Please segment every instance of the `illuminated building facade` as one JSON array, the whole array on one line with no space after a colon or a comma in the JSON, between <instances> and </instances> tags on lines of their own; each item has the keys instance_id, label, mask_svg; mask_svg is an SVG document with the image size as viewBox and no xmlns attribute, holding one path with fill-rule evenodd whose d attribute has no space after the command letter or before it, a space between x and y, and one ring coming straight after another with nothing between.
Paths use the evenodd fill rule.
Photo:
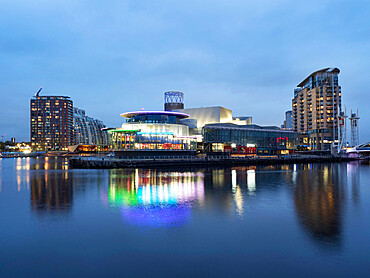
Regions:
<instances>
[{"instance_id":1,"label":"illuminated building facade","mask_svg":"<svg viewBox=\"0 0 370 278\"><path fill-rule=\"evenodd\" d=\"M191 108L181 109L177 109L176 111L188 114L190 117L181 121L186 124L193 129L195 134L200 134L204 126L208 124L225 123L231 123L239 125L248 125L252 124L252 117L232 117L232 110L219 106L212 107Z\"/></svg>"},{"instance_id":2,"label":"illuminated building facade","mask_svg":"<svg viewBox=\"0 0 370 278\"><path fill-rule=\"evenodd\" d=\"M255 125L249 125L241 126L233 124L212 124L203 127L203 139L206 151L220 151L229 152L233 155L276 155L292 153L296 142L296 132L285 130L275 127L262 127Z\"/></svg>"},{"instance_id":3,"label":"illuminated building facade","mask_svg":"<svg viewBox=\"0 0 370 278\"><path fill-rule=\"evenodd\" d=\"M74 115L73 119L74 137L74 145L108 145L108 136L107 131L101 129L106 128L103 122L97 119L92 118L85 115L85 110L74 107L73 109Z\"/></svg>"},{"instance_id":4,"label":"illuminated building facade","mask_svg":"<svg viewBox=\"0 0 370 278\"><path fill-rule=\"evenodd\" d=\"M294 97L292 101L293 121L293 130L298 133L299 145L307 146L311 150L329 150L334 136L337 141L338 133L335 129L337 122L337 117L340 113L341 109L341 88L338 82L338 75L341 71L337 68L326 68L315 72L310 75L301 82L294 91ZM333 128L333 121L334 123L334 131Z\"/></svg>"},{"instance_id":5,"label":"illuminated building facade","mask_svg":"<svg viewBox=\"0 0 370 278\"><path fill-rule=\"evenodd\" d=\"M43 96L35 95L30 102L30 111L31 131L30 133L32 149L38 151L55 151L67 150L68 146L73 144L73 103L69 96Z\"/></svg>"},{"instance_id":6,"label":"illuminated building facade","mask_svg":"<svg viewBox=\"0 0 370 278\"><path fill-rule=\"evenodd\" d=\"M135 150L139 149L162 150L190 150L195 149L196 137L192 136L189 136L189 127L179 121L190 116L186 115L188 114L178 112L168 111L136 111L121 114L122 117L126 118L126 123L122 124L121 128L108 129L108 131L111 135L111 142L113 150Z\"/></svg>"}]
</instances>

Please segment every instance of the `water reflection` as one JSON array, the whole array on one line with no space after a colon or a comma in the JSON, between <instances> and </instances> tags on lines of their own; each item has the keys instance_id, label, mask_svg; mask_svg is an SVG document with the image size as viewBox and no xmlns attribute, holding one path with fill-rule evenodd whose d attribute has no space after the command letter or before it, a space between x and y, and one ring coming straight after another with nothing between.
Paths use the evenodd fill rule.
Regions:
<instances>
[{"instance_id":1,"label":"water reflection","mask_svg":"<svg viewBox=\"0 0 370 278\"><path fill-rule=\"evenodd\" d=\"M351 199L355 202L359 202L359 163L347 164L305 164L246 167L241 167L218 169L205 169L205 192L206 206L210 209L218 209L231 212L241 217L245 216L247 203L260 202L269 191L281 191L285 188L291 192L298 221L303 229L315 243L324 248L340 248L342 243L343 211L346 200ZM280 198L276 194L272 200ZM347 192L347 188L351 189L350 194ZM291 201L289 196L287 202ZM249 211L253 214L257 212Z\"/></svg>"},{"instance_id":2,"label":"water reflection","mask_svg":"<svg viewBox=\"0 0 370 278\"><path fill-rule=\"evenodd\" d=\"M244 210L243 204L244 206L244 204L242 191L239 184L237 182L237 172L234 168L232 171L231 169L232 181L232 191L236 208L236 212L239 216L243 216Z\"/></svg>"},{"instance_id":3,"label":"water reflection","mask_svg":"<svg viewBox=\"0 0 370 278\"><path fill-rule=\"evenodd\" d=\"M199 211L212 216L216 215L218 219L235 217L239 221L261 218L261 222L283 208L287 214L281 217L293 217L306 237L317 245L326 248L340 248L343 244L343 230L346 204L354 204L357 209L362 208L358 204L365 195L361 196L360 185L360 167L369 167L358 163L330 164L306 164L238 167L230 168L207 168L168 170L142 169L84 170L69 170L65 158L18 158L13 160L7 160L8 168L3 168L4 160L0 160L0 193L2 197L9 193L9 188L19 196L26 194L26 202L30 201L33 214L41 215L71 212L74 203L90 206L99 211L102 202L121 215L124 223L140 227L173 227L183 225L191 225L191 221Z\"/></svg>"},{"instance_id":4,"label":"water reflection","mask_svg":"<svg viewBox=\"0 0 370 278\"><path fill-rule=\"evenodd\" d=\"M194 201L201 205L204 199L204 178L202 173L182 172L166 172L158 170L147 170L143 169L129 170L120 170L114 169L109 171L109 179L108 200L111 206L116 207L120 207L124 220L139 226L158 227L167 227L180 225L188 221L190 216L190 210Z\"/></svg>"},{"instance_id":5,"label":"water reflection","mask_svg":"<svg viewBox=\"0 0 370 278\"><path fill-rule=\"evenodd\" d=\"M31 170L57 170L55 169L67 170L69 169L68 162L68 158L64 157L36 157L30 167Z\"/></svg>"},{"instance_id":6,"label":"water reflection","mask_svg":"<svg viewBox=\"0 0 370 278\"><path fill-rule=\"evenodd\" d=\"M16 169L16 177L17 191L25 190L29 190L30 182L30 172L31 158L29 157L25 158L25 157L22 158L18 157L20 158L15 158L16 162L15 171Z\"/></svg>"},{"instance_id":7,"label":"water reflection","mask_svg":"<svg viewBox=\"0 0 370 278\"><path fill-rule=\"evenodd\" d=\"M250 194L253 195L256 190L256 178L255 169L249 169L251 170L247 170L247 187Z\"/></svg>"},{"instance_id":8,"label":"water reflection","mask_svg":"<svg viewBox=\"0 0 370 278\"><path fill-rule=\"evenodd\" d=\"M30 179L31 187L30 195L31 199L31 206L34 212L39 214L53 212L53 213L60 212L68 212L71 210L73 201L73 185L74 179L70 177L68 171L60 171L60 169L65 169L66 160L65 158L51 157L47 157L34 159L33 163L28 163L26 167L28 180Z\"/></svg>"},{"instance_id":9,"label":"water reflection","mask_svg":"<svg viewBox=\"0 0 370 278\"><path fill-rule=\"evenodd\" d=\"M34 211L41 213L53 211L64 212L69 212L72 206L73 200L73 178L69 178L67 172L61 173L58 171L34 171L31 180L31 205Z\"/></svg>"},{"instance_id":10,"label":"water reflection","mask_svg":"<svg viewBox=\"0 0 370 278\"><path fill-rule=\"evenodd\" d=\"M351 188L351 192L352 200L356 205L359 203L360 199L360 190L359 186L360 182L360 175L359 166L358 162L351 162L347 164L347 169L348 177L347 181Z\"/></svg>"},{"instance_id":11,"label":"water reflection","mask_svg":"<svg viewBox=\"0 0 370 278\"><path fill-rule=\"evenodd\" d=\"M315 164L311 170L311 165L301 165L298 169L297 181L294 193L294 202L299 221L311 237L319 243L323 244L327 247L331 247L340 246L341 242L342 218L345 193L346 179L346 164Z\"/></svg>"},{"instance_id":12,"label":"water reflection","mask_svg":"<svg viewBox=\"0 0 370 278\"><path fill-rule=\"evenodd\" d=\"M208 168L204 169L205 177L205 188L206 192L205 196L206 200L206 206L208 209L217 210L221 212L226 212L230 214L234 214L242 218L245 213L245 209L246 195L254 196L256 189L256 166L249 166L247 167L221 168Z\"/></svg>"}]
</instances>

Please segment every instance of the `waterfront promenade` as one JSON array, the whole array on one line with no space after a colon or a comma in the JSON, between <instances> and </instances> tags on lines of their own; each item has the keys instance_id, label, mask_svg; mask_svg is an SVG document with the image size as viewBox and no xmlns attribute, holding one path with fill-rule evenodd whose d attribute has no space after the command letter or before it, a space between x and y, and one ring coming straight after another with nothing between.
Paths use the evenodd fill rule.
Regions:
<instances>
[{"instance_id":1,"label":"waterfront promenade","mask_svg":"<svg viewBox=\"0 0 370 278\"><path fill-rule=\"evenodd\" d=\"M179 156L153 157L133 157L127 158L105 157L96 156L90 157L74 157L69 159L69 164L71 168L92 169L126 168L145 167L157 167L180 166L234 166L261 165L307 163L336 162L343 162L357 160L357 159L344 156L333 156L329 155L325 156L312 156L291 155L293 156L275 157L228 157L224 156L216 157L206 157L202 158L189 156L177 157Z\"/></svg>"}]
</instances>

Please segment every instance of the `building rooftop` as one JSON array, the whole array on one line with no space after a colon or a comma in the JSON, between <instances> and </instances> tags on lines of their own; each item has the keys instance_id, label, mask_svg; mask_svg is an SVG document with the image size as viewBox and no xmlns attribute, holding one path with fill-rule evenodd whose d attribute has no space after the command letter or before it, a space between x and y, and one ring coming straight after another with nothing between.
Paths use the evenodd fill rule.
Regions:
<instances>
[{"instance_id":1,"label":"building rooftop","mask_svg":"<svg viewBox=\"0 0 370 278\"><path fill-rule=\"evenodd\" d=\"M127 118L131 118L135 116L142 115L162 115L171 116L175 116L181 119L188 118L189 116L188 114L179 112L167 111L147 111L141 110L143 111L136 111L128 112L120 114L120 116Z\"/></svg>"},{"instance_id":2,"label":"building rooftop","mask_svg":"<svg viewBox=\"0 0 370 278\"><path fill-rule=\"evenodd\" d=\"M221 108L224 109L232 111L230 109L220 106L203 106L205 107L201 106L203 107L195 107L191 108L177 109L180 110L194 110L209 109Z\"/></svg>"},{"instance_id":3,"label":"building rooftop","mask_svg":"<svg viewBox=\"0 0 370 278\"><path fill-rule=\"evenodd\" d=\"M311 77L317 74L322 73L331 73L329 72L338 73L339 75L340 71L338 68L333 68L327 67L329 68L326 68L316 71L312 73L307 77L300 83L296 86L298 87L302 87L306 84L310 77Z\"/></svg>"},{"instance_id":4,"label":"building rooftop","mask_svg":"<svg viewBox=\"0 0 370 278\"><path fill-rule=\"evenodd\" d=\"M38 95L37 97L36 95L32 97L35 99L39 99L50 98L63 98L70 99L70 97L68 96L54 95L50 95L44 96L44 95L42 96Z\"/></svg>"},{"instance_id":5,"label":"building rooftop","mask_svg":"<svg viewBox=\"0 0 370 278\"><path fill-rule=\"evenodd\" d=\"M284 130L278 127L274 126L261 126L253 124L251 125L238 125L230 123L217 123L215 124L207 124L204 128L224 129L229 129L248 130L252 130L271 131L276 132L291 133L295 133L292 131L288 130Z\"/></svg>"}]
</instances>

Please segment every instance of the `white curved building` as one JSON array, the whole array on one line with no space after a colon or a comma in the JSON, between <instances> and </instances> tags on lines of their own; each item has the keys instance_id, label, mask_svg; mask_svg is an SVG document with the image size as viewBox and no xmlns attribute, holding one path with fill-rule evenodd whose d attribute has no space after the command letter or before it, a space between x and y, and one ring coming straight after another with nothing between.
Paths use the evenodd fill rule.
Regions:
<instances>
[{"instance_id":1,"label":"white curved building","mask_svg":"<svg viewBox=\"0 0 370 278\"><path fill-rule=\"evenodd\" d=\"M121 128L125 130L133 129L138 130L142 133L154 134L157 133L170 133L175 136L189 136L189 128L186 124L181 124L179 120L189 117L187 114L178 112L164 111L136 111L134 112L122 113L121 116L127 119L125 123L122 124Z\"/></svg>"}]
</instances>

